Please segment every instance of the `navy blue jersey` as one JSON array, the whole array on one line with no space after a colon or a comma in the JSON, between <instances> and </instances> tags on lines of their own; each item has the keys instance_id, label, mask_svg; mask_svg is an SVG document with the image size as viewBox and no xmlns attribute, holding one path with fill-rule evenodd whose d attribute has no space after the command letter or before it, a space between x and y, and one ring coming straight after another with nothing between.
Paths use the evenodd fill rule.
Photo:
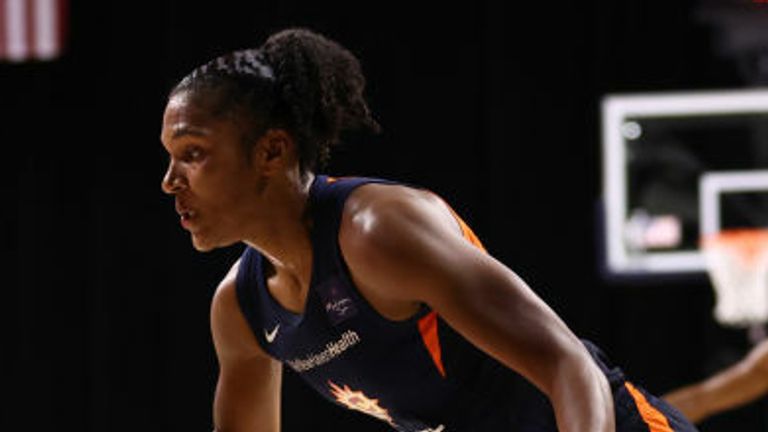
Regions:
<instances>
[{"instance_id":1,"label":"navy blue jersey","mask_svg":"<svg viewBox=\"0 0 768 432\"><path fill-rule=\"evenodd\" d=\"M360 294L351 279L339 249L338 236L344 203L354 188L367 183L392 183L384 180L361 178L336 178L317 176L310 190L309 209L313 223L310 236L313 249L313 264L310 287L303 314L295 314L281 306L268 292L265 274L265 258L257 251L249 247L243 252L236 283L240 307L258 342L265 352L296 372L321 395L335 403L373 416L404 432L515 431L556 431L554 416L546 397L520 376L477 349L454 331L425 304L414 317L403 321L391 321L378 314ZM659 431L674 430L646 428L648 415L658 414L669 424L683 419L667 420L666 407L657 408L662 403L640 389L627 387L619 370L608 366L600 358L599 350L587 342L588 348L607 375L616 395L626 393L626 402L617 399L616 412L637 428L618 430ZM478 246L482 247L470 229L456 216L466 238ZM638 394L647 402L646 413L639 407Z\"/></svg>"}]
</instances>

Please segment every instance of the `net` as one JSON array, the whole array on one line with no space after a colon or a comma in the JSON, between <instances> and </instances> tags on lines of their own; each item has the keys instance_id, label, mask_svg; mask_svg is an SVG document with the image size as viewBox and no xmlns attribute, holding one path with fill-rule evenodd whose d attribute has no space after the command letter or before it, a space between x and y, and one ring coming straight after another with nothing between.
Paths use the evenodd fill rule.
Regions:
<instances>
[{"instance_id":1,"label":"net","mask_svg":"<svg viewBox=\"0 0 768 432\"><path fill-rule=\"evenodd\" d=\"M731 327L750 327L768 322L768 229L740 229L736 230L725 230L703 238L701 245L709 276L716 294L716 303L714 311L714 318L723 325Z\"/></svg>"}]
</instances>

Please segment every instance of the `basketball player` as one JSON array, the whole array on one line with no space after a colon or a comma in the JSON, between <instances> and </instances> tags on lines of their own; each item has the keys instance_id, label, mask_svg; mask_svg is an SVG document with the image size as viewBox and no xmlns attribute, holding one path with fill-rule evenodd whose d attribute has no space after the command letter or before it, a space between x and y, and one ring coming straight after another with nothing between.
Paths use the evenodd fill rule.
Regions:
<instances>
[{"instance_id":1,"label":"basketball player","mask_svg":"<svg viewBox=\"0 0 768 432\"><path fill-rule=\"evenodd\" d=\"M259 48L229 53L195 69L172 90L165 110L161 138L171 160L161 187L175 197L176 209L197 250L205 251L243 241L248 247L217 289L211 308L212 331L220 369L214 404L214 419L217 431L279 432L281 372L284 365L294 370L322 395L340 405L372 415L399 431L695 431L679 413L638 386L625 381L620 370L609 366L595 346L579 340L515 273L486 253L468 226L438 197L425 190L379 179L329 177L315 172L344 129L377 127L362 96L365 82L357 59L341 45L308 30L293 29L274 34Z\"/></svg>"},{"instance_id":2,"label":"basketball player","mask_svg":"<svg viewBox=\"0 0 768 432\"><path fill-rule=\"evenodd\" d=\"M768 341L764 341L753 348L744 359L704 380L675 390L663 397L682 412L692 421L698 423L713 415L747 404L768 393Z\"/></svg>"}]
</instances>

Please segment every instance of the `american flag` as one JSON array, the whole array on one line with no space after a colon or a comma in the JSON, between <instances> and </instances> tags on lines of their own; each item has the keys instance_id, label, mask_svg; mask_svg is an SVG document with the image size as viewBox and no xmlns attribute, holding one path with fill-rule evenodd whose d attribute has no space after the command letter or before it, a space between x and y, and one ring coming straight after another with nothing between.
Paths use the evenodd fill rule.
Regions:
<instances>
[{"instance_id":1,"label":"american flag","mask_svg":"<svg viewBox=\"0 0 768 432\"><path fill-rule=\"evenodd\" d=\"M0 0L0 61L20 62L34 60L52 60L60 56L63 50L63 43L65 34L66 0Z\"/></svg>"}]
</instances>

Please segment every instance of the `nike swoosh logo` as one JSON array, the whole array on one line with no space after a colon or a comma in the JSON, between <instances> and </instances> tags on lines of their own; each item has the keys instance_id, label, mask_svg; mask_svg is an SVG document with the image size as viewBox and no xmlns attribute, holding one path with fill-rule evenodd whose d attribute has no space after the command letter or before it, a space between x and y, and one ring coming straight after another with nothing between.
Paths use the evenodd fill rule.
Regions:
<instances>
[{"instance_id":1,"label":"nike swoosh logo","mask_svg":"<svg viewBox=\"0 0 768 432\"><path fill-rule=\"evenodd\" d=\"M269 332L265 329L264 331L265 337L268 343L272 343L276 338L280 326L279 322L271 332Z\"/></svg>"}]
</instances>

